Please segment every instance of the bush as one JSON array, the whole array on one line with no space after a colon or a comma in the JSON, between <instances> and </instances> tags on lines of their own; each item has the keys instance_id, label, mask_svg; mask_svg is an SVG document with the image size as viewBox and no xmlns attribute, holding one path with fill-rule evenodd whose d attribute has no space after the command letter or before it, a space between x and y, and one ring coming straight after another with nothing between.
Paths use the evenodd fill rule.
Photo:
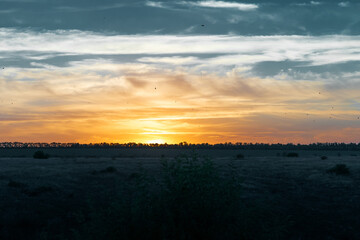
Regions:
<instances>
[{"instance_id":1,"label":"bush","mask_svg":"<svg viewBox=\"0 0 360 240\"><path fill-rule=\"evenodd\" d=\"M328 159L328 157L326 156L321 156L321 159L324 160Z\"/></svg>"},{"instance_id":2,"label":"bush","mask_svg":"<svg viewBox=\"0 0 360 240\"><path fill-rule=\"evenodd\" d=\"M100 173L113 173L117 172L117 169L115 167L111 166L107 167L107 168L100 171Z\"/></svg>"},{"instance_id":3,"label":"bush","mask_svg":"<svg viewBox=\"0 0 360 240\"><path fill-rule=\"evenodd\" d=\"M130 175L135 182L132 188L120 193L109 205L101 208L90 206L89 211L78 215L81 226L79 230L73 230L77 239L193 239L277 239L285 232L287 220L277 217L277 221L272 217L279 215L269 213L270 208L262 209L254 205L246 205L241 199L241 180L232 164L224 176L211 160L181 157L174 160L162 159L162 167L161 178L157 181L150 177L144 172Z\"/></svg>"},{"instance_id":4,"label":"bush","mask_svg":"<svg viewBox=\"0 0 360 240\"><path fill-rule=\"evenodd\" d=\"M117 170L115 167L111 166L108 167L102 170L98 171L94 170L90 172L92 173L90 174L95 175L99 173L104 174L110 173L114 173L118 171Z\"/></svg>"},{"instance_id":5,"label":"bush","mask_svg":"<svg viewBox=\"0 0 360 240\"><path fill-rule=\"evenodd\" d=\"M24 193L29 196L32 197L34 197L40 195L44 193L52 192L54 189L52 187L48 186L40 186L42 187L38 187L32 190L25 190Z\"/></svg>"},{"instance_id":6,"label":"bush","mask_svg":"<svg viewBox=\"0 0 360 240\"><path fill-rule=\"evenodd\" d=\"M349 169L345 164L337 164L336 166L332 168L327 170L327 173L333 173L337 175L348 175L350 174L350 170Z\"/></svg>"},{"instance_id":7,"label":"bush","mask_svg":"<svg viewBox=\"0 0 360 240\"><path fill-rule=\"evenodd\" d=\"M25 188L26 186L26 184L19 182L11 180L8 182L8 186L14 188Z\"/></svg>"},{"instance_id":8,"label":"bush","mask_svg":"<svg viewBox=\"0 0 360 240\"><path fill-rule=\"evenodd\" d=\"M42 151L37 151L33 154L33 158L38 159L48 159L50 157L49 154L46 154Z\"/></svg>"},{"instance_id":9,"label":"bush","mask_svg":"<svg viewBox=\"0 0 360 240\"><path fill-rule=\"evenodd\" d=\"M299 155L300 154L293 152L288 153L286 156L289 157L298 157Z\"/></svg>"},{"instance_id":10,"label":"bush","mask_svg":"<svg viewBox=\"0 0 360 240\"><path fill-rule=\"evenodd\" d=\"M244 157L244 155L240 153L236 155L236 158L239 159L243 159Z\"/></svg>"}]
</instances>

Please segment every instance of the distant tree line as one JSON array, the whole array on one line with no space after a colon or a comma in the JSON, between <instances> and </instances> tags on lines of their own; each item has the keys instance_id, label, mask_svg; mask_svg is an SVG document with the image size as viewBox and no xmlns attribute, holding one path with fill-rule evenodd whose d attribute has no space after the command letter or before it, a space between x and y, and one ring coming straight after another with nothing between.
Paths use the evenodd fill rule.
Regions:
<instances>
[{"instance_id":1,"label":"distant tree line","mask_svg":"<svg viewBox=\"0 0 360 240\"><path fill-rule=\"evenodd\" d=\"M295 144L291 143L285 144L278 143L274 144L260 143L244 143L240 142L234 143L229 142L214 144L205 143L195 144L183 142L176 144L140 143L131 142L127 143L92 143L88 144L72 143L58 143L54 142L50 143L33 143L11 142L0 142L0 148L157 148L180 149L238 149L261 150L330 150L355 151L360 150L360 143L322 143L300 144Z\"/></svg>"}]
</instances>

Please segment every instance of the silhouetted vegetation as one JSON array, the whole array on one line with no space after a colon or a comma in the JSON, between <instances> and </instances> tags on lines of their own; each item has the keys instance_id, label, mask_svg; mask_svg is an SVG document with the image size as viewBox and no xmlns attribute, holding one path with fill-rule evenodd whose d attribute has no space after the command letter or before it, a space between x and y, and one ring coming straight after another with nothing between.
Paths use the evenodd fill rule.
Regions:
<instances>
[{"instance_id":1,"label":"silhouetted vegetation","mask_svg":"<svg viewBox=\"0 0 360 240\"><path fill-rule=\"evenodd\" d=\"M29 196L34 197L40 195L44 193L51 192L54 190L52 187L48 186L42 186L31 190L25 190L24 193Z\"/></svg>"},{"instance_id":2,"label":"silhouetted vegetation","mask_svg":"<svg viewBox=\"0 0 360 240\"><path fill-rule=\"evenodd\" d=\"M347 168L346 164L338 164L332 168L327 170L327 173L332 173L338 175L350 175L350 171L348 167Z\"/></svg>"},{"instance_id":3,"label":"silhouetted vegetation","mask_svg":"<svg viewBox=\"0 0 360 240\"><path fill-rule=\"evenodd\" d=\"M113 173L117 171L118 170L114 167L112 166L111 166L107 167L107 168L100 171L100 173Z\"/></svg>"},{"instance_id":4,"label":"silhouetted vegetation","mask_svg":"<svg viewBox=\"0 0 360 240\"><path fill-rule=\"evenodd\" d=\"M156 148L185 149L189 148L198 149L239 149L262 150L285 150L289 151L304 150L317 150L356 151L360 151L360 143L323 143L301 144L294 144L290 143L286 144L249 143L238 142L234 143L229 142L214 144L205 143L195 144L184 142L176 144L171 144L163 143L165 144L151 143L152 144L130 142L128 143L92 143L88 144L70 143L33 143L11 142L2 142L0 145L0 149L3 148Z\"/></svg>"},{"instance_id":5,"label":"silhouetted vegetation","mask_svg":"<svg viewBox=\"0 0 360 240\"><path fill-rule=\"evenodd\" d=\"M42 151L37 151L33 154L33 158L38 159L47 159L49 158L49 154L46 154Z\"/></svg>"},{"instance_id":6,"label":"silhouetted vegetation","mask_svg":"<svg viewBox=\"0 0 360 240\"><path fill-rule=\"evenodd\" d=\"M88 210L78 213L80 227L74 231L76 239L190 239L279 239L285 234L289 223L287 219L272 213L269 208L246 204L241 199L241 180L232 164L226 175L222 174L212 161L208 159L203 159L182 157L172 160L162 159L162 167L161 178L157 180L153 179L143 171L130 175L134 182L134 187L124 191L130 194L121 194L107 206L97 207L90 205Z\"/></svg>"},{"instance_id":7,"label":"silhouetted vegetation","mask_svg":"<svg viewBox=\"0 0 360 240\"><path fill-rule=\"evenodd\" d=\"M325 160L329 158L326 156L323 156L319 157L323 160Z\"/></svg>"},{"instance_id":8,"label":"silhouetted vegetation","mask_svg":"<svg viewBox=\"0 0 360 240\"><path fill-rule=\"evenodd\" d=\"M8 182L8 186L12 188L25 188L26 186L26 184L19 182L11 180Z\"/></svg>"},{"instance_id":9,"label":"silhouetted vegetation","mask_svg":"<svg viewBox=\"0 0 360 240\"><path fill-rule=\"evenodd\" d=\"M244 155L240 153L236 155L236 158L239 159L244 159Z\"/></svg>"},{"instance_id":10,"label":"silhouetted vegetation","mask_svg":"<svg viewBox=\"0 0 360 240\"><path fill-rule=\"evenodd\" d=\"M289 152L291 153L287 153L286 156L287 157L298 157L299 155L300 154L293 152Z\"/></svg>"},{"instance_id":11,"label":"silhouetted vegetation","mask_svg":"<svg viewBox=\"0 0 360 240\"><path fill-rule=\"evenodd\" d=\"M111 166L108 167L104 169L99 171L94 170L90 173L94 175L95 175L99 173L105 174L108 173L113 173L117 172L117 169L115 167Z\"/></svg>"}]
</instances>

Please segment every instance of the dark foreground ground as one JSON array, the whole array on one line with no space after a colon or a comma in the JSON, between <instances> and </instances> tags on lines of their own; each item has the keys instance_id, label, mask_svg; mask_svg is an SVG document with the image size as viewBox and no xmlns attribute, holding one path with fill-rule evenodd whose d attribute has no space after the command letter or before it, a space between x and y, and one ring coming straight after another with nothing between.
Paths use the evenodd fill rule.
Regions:
<instances>
[{"instance_id":1,"label":"dark foreground ground","mask_svg":"<svg viewBox=\"0 0 360 240\"><path fill-rule=\"evenodd\" d=\"M0 150L0 239L76 239L76 234L87 216L81 213L92 207L103 206L109 203L119 190L119 186L138 184L134 179L142 172L153 178L158 178L161 173L161 160L174 161L174 157L184 153L190 156L195 153L200 157L208 156L224 173L229 169L228 164L232 163L241 178L241 197L244 202L271 209L271 214L281 217L286 226L283 234L262 239L360 239L360 153L352 152L333 152L297 151L299 157L285 157L283 151L246 151L236 150L194 151L148 150L133 150L129 152L103 149L79 150L46 150L52 157L48 159L35 159L31 157L34 151L28 149L21 152ZM350 171L350 175L338 175L326 172L337 164L346 164ZM236 158L240 152L245 158ZM320 159L324 155L328 159Z\"/></svg>"}]
</instances>

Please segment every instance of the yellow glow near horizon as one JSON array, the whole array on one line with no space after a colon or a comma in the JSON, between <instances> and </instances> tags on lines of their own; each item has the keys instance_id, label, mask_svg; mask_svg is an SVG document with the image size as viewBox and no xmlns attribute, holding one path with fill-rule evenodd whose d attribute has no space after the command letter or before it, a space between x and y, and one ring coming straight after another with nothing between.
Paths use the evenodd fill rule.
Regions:
<instances>
[{"instance_id":1,"label":"yellow glow near horizon","mask_svg":"<svg viewBox=\"0 0 360 240\"><path fill-rule=\"evenodd\" d=\"M150 140L145 143L149 144L163 144L166 142L164 140L160 139L153 139L155 140Z\"/></svg>"},{"instance_id":2,"label":"yellow glow near horizon","mask_svg":"<svg viewBox=\"0 0 360 240\"><path fill-rule=\"evenodd\" d=\"M72 142L87 143L114 142L125 143L130 142L160 144L165 143L172 144L185 141L191 143L250 142L282 143L343 142L357 142L360 134L358 104L355 100L358 96L356 89L325 89L320 81L290 81L266 78L249 78L232 74L221 76L206 74L199 76L191 72L165 71L158 69L143 73L143 64L134 70L135 65L117 65L117 67L127 70L121 78L92 74L77 66L77 71L66 69L55 71L40 70L36 71L22 70L20 75L40 81L22 81L20 77L13 80L0 79L0 107L1 111L0 128L0 142L14 141L25 142ZM90 71L98 65L83 66ZM47 79L58 79L53 82Z\"/></svg>"}]
</instances>

